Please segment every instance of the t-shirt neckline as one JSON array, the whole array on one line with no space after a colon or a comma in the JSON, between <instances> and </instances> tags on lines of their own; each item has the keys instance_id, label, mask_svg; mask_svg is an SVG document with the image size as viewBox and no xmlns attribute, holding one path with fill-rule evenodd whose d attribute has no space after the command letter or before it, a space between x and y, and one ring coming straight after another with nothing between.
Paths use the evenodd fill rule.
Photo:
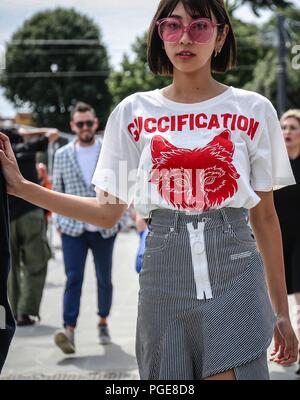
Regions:
<instances>
[{"instance_id":1,"label":"t-shirt neckline","mask_svg":"<svg viewBox=\"0 0 300 400\"><path fill-rule=\"evenodd\" d=\"M79 145L77 141L75 141L75 148L80 151L80 150L85 151L91 151L96 148L98 148L98 147L100 144L98 140L96 140L94 144L91 146L84 147Z\"/></svg>"},{"instance_id":2,"label":"t-shirt neckline","mask_svg":"<svg viewBox=\"0 0 300 400\"><path fill-rule=\"evenodd\" d=\"M226 90L222 93L210 99L199 102L191 103L183 103L174 101L169 99L164 96L161 89L157 89L153 91L153 93L159 101L170 108L177 110L181 110L186 109L188 110L201 107L201 108L214 106L215 105L221 102L233 94L233 87L229 86L227 90Z\"/></svg>"}]
</instances>

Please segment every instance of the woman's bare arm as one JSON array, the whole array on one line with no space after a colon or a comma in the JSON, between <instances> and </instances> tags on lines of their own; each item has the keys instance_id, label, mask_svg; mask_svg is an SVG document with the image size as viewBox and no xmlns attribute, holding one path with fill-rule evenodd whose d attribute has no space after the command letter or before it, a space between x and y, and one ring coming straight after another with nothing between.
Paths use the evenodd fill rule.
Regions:
<instances>
[{"instance_id":1,"label":"woman's bare arm","mask_svg":"<svg viewBox=\"0 0 300 400\"><path fill-rule=\"evenodd\" d=\"M280 226L273 200L273 192L257 192L257 195L261 198L261 202L254 208L250 210L250 221L260 251L263 258L268 286L273 307L276 313L279 314L288 315L288 304L284 265L282 239Z\"/></svg>"},{"instance_id":2,"label":"woman's bare arm","mask_svg":"<svg viewBox=\"0 0 300 400\"><path fill-rule=\"evenodd\" d=\"M258 246L260 252L263 258L267 281L270 297L274 311L277 315L277 331L275 331L275 351L273 355L277 354L274 360L284 365L288 365L292 362L295 362L297 358L297 341L290 322L288 300L285 276L282 239L280 226L273 199L273 192L257 192L257 195L261 198L261 202L257 206L250 210L250 221Z\"/></svg>"},{"instance_id":3,"label":"woman's bare arm","mask_svg":"<svg viewBox=\"0 0 300 400\"><path fill-rule=\"evenodd\" d=\"M112 228L122 216L127 207L127 205L119 201L115 197L103 192L99 195L103 198L101 199L82 197L55 192L28 181L24 181L21 188L22 198L40 207L70 218L82 221L104 228Z\"/></svg>"},{"instance_id":4,"label":"woman's bare arm","mask_svg":"<svg viewBox=\"0 0 300 400\"><path fill-rule=\"evenodd\" d=\"M7 183L7 192L12 195L23 198L25 200L40 207L65 216L105 228L110 228L120 219L127 206L127 205L114 197L102 191L99 199L82 197L55 192L28 181L24 179L19 170L18 165L10 144L8 137L0 132L0 160L3 174Z\"/></svg>"}]
</instances>

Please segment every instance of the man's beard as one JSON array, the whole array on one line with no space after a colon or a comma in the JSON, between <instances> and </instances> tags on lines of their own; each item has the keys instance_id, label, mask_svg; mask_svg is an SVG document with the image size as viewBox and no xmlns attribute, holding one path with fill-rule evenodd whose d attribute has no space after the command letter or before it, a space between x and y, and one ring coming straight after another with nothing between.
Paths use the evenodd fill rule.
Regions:
<instances>
[{"instance_id":1,"label":"man's beard","mask_svg":"<svg viewBox=\"0 0 300 400\"><path fill-rule=\"evenodd\" d=\"M93 134L85 136L84 137L80 136L79 137L79 141L85 144L88 144L93 142L95 138L95 135Z\"/></svg>"}]
</instances>

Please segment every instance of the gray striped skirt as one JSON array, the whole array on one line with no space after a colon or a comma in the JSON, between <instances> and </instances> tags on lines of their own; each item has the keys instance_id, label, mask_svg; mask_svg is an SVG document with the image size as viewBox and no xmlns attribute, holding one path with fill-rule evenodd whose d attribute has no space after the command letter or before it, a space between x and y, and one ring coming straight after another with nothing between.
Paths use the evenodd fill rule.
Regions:
<instances>
[{"instance_id":1,"label":"gray striped skirt","mask_svg":"<svg viewBox=\"0 0 300 400\"><path fill-rule=\"evenodd\" d=\"M269 379L266 351L271 342L276 319L271 306L266 284L262 258L256 247L256 243L246 219L247 209L231 207L208 211L199 215L170 210L156 210L152 212L140 279L140 284L136 338L136 353L141 379L166 380L199 380L233 369L237 379Z\"/></svg>"}]
</instances>

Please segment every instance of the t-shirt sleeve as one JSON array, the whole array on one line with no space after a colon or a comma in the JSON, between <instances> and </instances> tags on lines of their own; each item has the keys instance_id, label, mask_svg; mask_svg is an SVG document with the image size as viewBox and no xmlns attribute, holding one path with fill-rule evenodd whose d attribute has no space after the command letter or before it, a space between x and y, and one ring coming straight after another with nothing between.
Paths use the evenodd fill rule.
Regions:
<instances>
[{"instance_id":1,"label":"t-shirt sleeve","mask_svg":"<svg viewBox=\"0 0 300 400\"><path fill-rule=\"evenodd\" d=\"M136 144L125 130L123 126L125 122L122 116L124 114L116 109L110 116L107 123L105 131L99 159L93 177L92 182L95 186L95 190L98 195L101 190L110 194L129 205L132 203L134 196L137 172L140 159L140 153Z\"/></svg>"},{"instance_id":2,"label":"t-shirt sleeve","mask_svg":"<svg viewBox=\"0 0 300 400\"><path fill-rule=\"evenodd\" d=\"M251 166L250 179L251 187L256 191L261 191L266 192L279 189L296 183L291 166L288 155L282 131L275 108L271 105L271 112L267 115L264 129L261 131L256 143L252 147L250 153L250 168Z\"/></svg>"}]
</instances>

